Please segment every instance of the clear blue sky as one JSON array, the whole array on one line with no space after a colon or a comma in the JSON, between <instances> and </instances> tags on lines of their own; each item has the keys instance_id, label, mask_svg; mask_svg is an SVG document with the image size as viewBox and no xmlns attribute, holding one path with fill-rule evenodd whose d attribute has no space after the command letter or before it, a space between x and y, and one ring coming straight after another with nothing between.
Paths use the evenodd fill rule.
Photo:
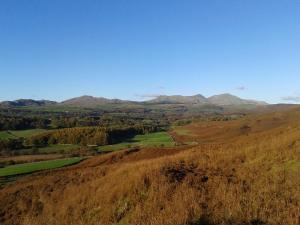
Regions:
<instances>
[{"instance_id":1,"label":"clear blue sky","mask_svg":"<svg viewBox=\"0 0 300 225\"><path fill-rule=\"evenodd\" d=\"M174 94L191 95L200 93L207 96L227 92L246 98L265 100L272 103L284 102L283 97L290 100L300 100L300 1L295 0L166 0L3 0L0 3L0 100L11 100L21 98L60 100L82 95L91 95L115 98L141 100L160 94Z\"/></svg>"}]
</instances>

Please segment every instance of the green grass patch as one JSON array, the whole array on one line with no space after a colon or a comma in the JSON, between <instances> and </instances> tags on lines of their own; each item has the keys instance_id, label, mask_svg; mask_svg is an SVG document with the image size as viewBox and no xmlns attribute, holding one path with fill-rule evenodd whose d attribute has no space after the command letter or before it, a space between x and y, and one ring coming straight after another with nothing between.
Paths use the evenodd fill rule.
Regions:
<instances>
[{"instance_id":1,"label":"green grass patch","mask_svg":"<svg viewBox=\"0 0 300 225\"><path fill-rule=\"evenodd\" d=\"M47 131L48 130L42 129L31 129L27 130L11 131L1 131L0 134L0 139L13 139L22 138L20 137L26 138L35 135L43 133Z\"/></svg>"},{"instance_id":2,"label":"green grass patch","mask_svg":"<svg viewBox=\"0 0 300 225\"><path fill-rule=\"evenodd\" d=\"M102 146L98 148L101 151L116 151L129 148L132 147L138 147L136 146L143 147L171 147L175 145L175 144L171 136L166 132L159 132L155 133L151 133L143 135L137 135L133 138L125 141L121 143L113 145Z\"/></svg>"},{"instance_id":3,"label":"green grass patch","mask_svg":"<svg viewBox=\"0 0 300 225\"><path fill-rule=\"evenodd\" d=\"M285 169L291 170L300 171L300 160L292 160L288 161L285 165Z\"/></svg>"},{"instance_id":4,"label":"green grass patch","mask_svg":"<svg viewBox=\"0 0 300 225\"><path fill-rule=\"evenodd\" d=\"M46 147L39 148L38 151L38 152L43 154L56 153L67 153L73 150L76 150L80 148L80 146L76 145L58 144L56 145L50 145Z\"/></svg>"},{"instance_id":5,"label":"green grass patch","mask_svg":"<svg viewBox=\"0 0 300 225\"><path fill-rule=\"evenodd\" d=\"M5 167L0 169L0 177L11 176L25 174L31 173L33 172L45 170L59 168L66 166L75 164L83 160L83 158L81 157L73 157L75 158L70 158L54 160L45 161L32 163L28 163L15 165Z\"/></svg>"},{"instance_id":6,"label":"green grass patch","mask_svg":"<svg viewBox=\"0 0 300 225\"><path fill-rule=\"evenodd\" d=\"M0 134L0 141L1 139L4 140L10 139L17 138L15 137L8 132L6 131L1 131Z\"/></svg>"}]
</instances>

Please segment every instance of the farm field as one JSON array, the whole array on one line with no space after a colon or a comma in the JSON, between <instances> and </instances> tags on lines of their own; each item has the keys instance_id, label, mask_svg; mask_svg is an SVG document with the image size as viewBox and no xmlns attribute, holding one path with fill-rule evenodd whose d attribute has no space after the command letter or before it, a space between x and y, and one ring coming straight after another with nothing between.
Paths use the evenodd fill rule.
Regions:
<instances>
[{"instance_id":1,"label":"farm field","mask_svg":"<svg viewBox=\"0 0 300 225\"><path fill-rule=\"evenodd\" d=\"M175 143L171 136L166 132L157 132L155 133L151 133L143 135L137 135L133 138L118 144L103 146L97 148L101 151L116 151L133 147L171 147L175 145Z\"/></svg>"},{"instance_id":2,"label":"farm field","mask_svg":"<svg viewBox=\"0 0 300 225\"><path fill-rule=\"evenodd\" d=\"M31 148L23 149L18 150L18 153L21 154L27 155L28 154L57 154L70 153L70 152L78 150L80 147L79 145L65 144L55 144L53 145L49 145L44 147L34 148L36 149Z\"/></svg>"},{"instance_id":3,"label":"farm field","mask_svg":"<svg viewBox=\"0 0 300 225\"><path fill-rule=\"evenodd\" d=\"M43 147L38 149L39 153L43 154L58 153L67 153L73 150L76 150L81 147L77 145L67 144L58 144L54 145L50 145L46 147Z\"/></svg>"},{"instance_id":4,"label":"farm field","mask_svg":"<svg viewBox=\"0 0 300 225\"><path fill-rule=\"evenodd\" d=\"M0 164L12 163L13 162L15 164L27 163L41 161L57 159L62 158L65 156L62 154L38 154L36 155L22 155L16 156L0 157Z\"/></svg>"},{"instance_id":5,"label":"farm field","mask_svg":"<svg viewBox=\"0 0 300 225\"><path fill-rule=\"evenodd\" d=\"M20 138L24 137L25 138L42 133L48 131L44 129L29 129L29 130L11 131L1 131L0 134L0 139L13 139Z\"/></svg>"},{"instance_id":6,"label":"farm field","mask_svg":"<svg viewBox=\"0 0 300 225\"><path fill-rule=\"evenodd\" d=\"M38 162L21 164L17 165L8 166L0 169L0 177L11 176L17 175L26 174L38 171L51 169L60 168L66 166L75 164L83 160L83 158L79 157L73 157L75 158L71 158L52 160Z\"/></svg>"}]
</instances>

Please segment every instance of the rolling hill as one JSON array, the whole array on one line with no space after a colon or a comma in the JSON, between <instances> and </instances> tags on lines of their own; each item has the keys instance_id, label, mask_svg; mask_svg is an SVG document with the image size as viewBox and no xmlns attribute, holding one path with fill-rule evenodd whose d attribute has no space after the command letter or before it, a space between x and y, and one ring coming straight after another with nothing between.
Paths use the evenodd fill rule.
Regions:
<instances>
[{"instance_id":1,"label":"rolling hill","mask_svg":"<svg viewBox=\"0 0 300 225\"><path fill-rule=\"evenodd\" d=\"M0 106L3 107L22 107L33 106L37 107L42 106L48 106L55 105L58 103L54 101L45 100L41 100L23 99L18 99L20 100L10 101L4 101L0 103Z\"/></svg>"},{"instance_id":2,"label":"rolling hill","mask_svg":"<svg viewBox=\"0 0 300 225\"><path fill-rule=\"evenodd\" d=\"M52 225L83 224L96 225L101 224L112 225L116 224L131 225L222 225L226 224L239 225L273 225L277 224L294 225L299 224L300 184L300 144L299 140L300 128L300 107L293 109L255 115L250 115L237 120L227 121L202 121L175 128L173 137L177 141L193 141L199 143L195 146L184 145L167 149L153 148L146 148L122 151L94 157L74 166L53 171L47 171L26 177L0 190L0 220L3 225L21 225L48 224Z\"/></svg>"},{"instance_id":3,"label":"rolling hill","mask_svg":"<svg viewBox=\"0 0 300 225\"><path fill-rule=\"evenodd\" d=\"M89 96L85 95L85 96L78 97L67 100L60 103L59 105L69 106L86 107L95 107L102 106L108 104L125 104L132 103L129 101L125 101L118 99L109 99L101 97L97 97Z\"/></svg>"},{"instance_id":4,"label":"rolling hill","mask_svg":"<svg viewBox=\"0 0 300 225\"><path fill-rule=\"evenodd\" d=\"M147 101L148 103L161 104L207 104L209 103L206 98L202 95L188 96L175 95L171 96L161 95L163 96L158 96L158 97L152 100Z\"/></svg>"},{"instance_id":5,"label":"rolling hill","mask_svg":"<svg viewBox=\"0 0 300 225\"><path fill-rule=\"evenodd\" d=\"M262 101L248 100L242 99L236 96L229 94L223 94L219 95L215 95L208 98L207 101L211 104L221 106L227 106L234 105L232 106L241 105L255 105L259 106L263 105L267 105L267 103Z\"/></svg>"}]
</instances>

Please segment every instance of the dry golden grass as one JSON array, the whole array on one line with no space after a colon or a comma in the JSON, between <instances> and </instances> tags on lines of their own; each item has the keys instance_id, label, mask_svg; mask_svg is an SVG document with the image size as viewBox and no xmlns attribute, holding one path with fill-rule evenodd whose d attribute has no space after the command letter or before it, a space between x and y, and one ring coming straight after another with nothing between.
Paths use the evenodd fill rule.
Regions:
<instances>
[{"instance_id":1,"label":"dry golden grass","mask_svg":"<svg viewBox=\"0 0 300 225\"><path fill-rule=\"evenodd\" d=\"M158 149L144 149L137 152L121 152L95 157L75 166L58 170L36 174L12 184L0 191L0 223L6 225L20 224L25 225L108 225L112 224L127 225L236 225L279 225L300 225L300 109L288 111L250 117L237 121L193 124L186 127L196 134L200 145L189 149L162 150ZM246 124L249 128L246 133L241 127Z\"/></svg>"}]
</instances>

